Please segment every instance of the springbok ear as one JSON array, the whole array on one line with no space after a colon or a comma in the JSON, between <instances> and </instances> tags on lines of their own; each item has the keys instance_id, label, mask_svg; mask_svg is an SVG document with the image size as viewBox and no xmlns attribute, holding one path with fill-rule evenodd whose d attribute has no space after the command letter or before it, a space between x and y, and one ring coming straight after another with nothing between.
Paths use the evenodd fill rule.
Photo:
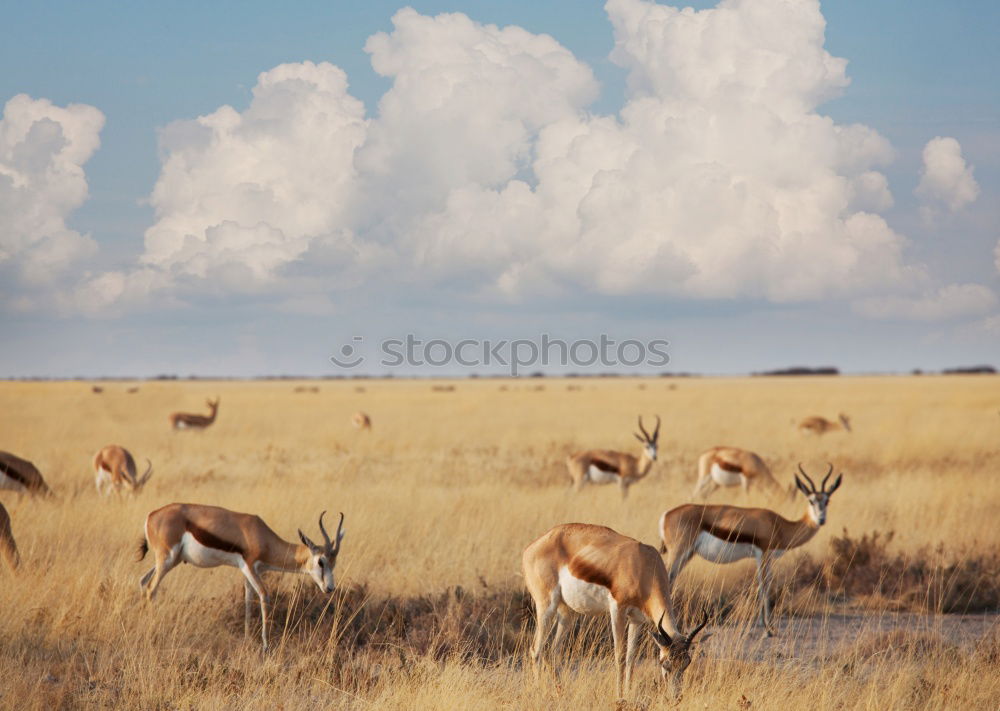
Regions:
<instances>
[{"instance_id":1,"label":"springbok ear","mask_svg":"<svg viewBox=\"0 0 1000 711\"><path fill-rule=\"evenodd\" d=\"M342 541L346 534L346 530L340 530L337 535L337 545L339 546L340 542Z\"/></svg>"},{"instance_id":2,"label":"springbok ear","mask_svg":"<svg viewBox=\"0 0 1000 711\"><path fill-rule=\"evenodd\" d=\"M806 487L797 475L795 475L794 480L797 487L806 497L810 496L812 492Z\"/></svg>"},{"instance_id":3,"label":"springbok ear","mask_svg":"<svg viewBox=\"0 0 1000 711\"><path fill-rule=\"evenodd\" d=\"M835 492L842 482L842 473L840 473L829 490L826 492L828 496Z\"/></svg>"},{"instance_id":4,"label":"springbok ear","mask_svg":"<svg viewBox=\"0 0 1000 711\"><path fill-rule=\"evenodd\" d=\"M310 550L314 550L316 547L314 543L299 529L298 532L300 539L305 546L307 546Z\"/></svg>"},{"instance_id":5,"label":"springbok ear","mask_svg":"<svg viewBox=\"0 0 1000 711\"><path fill-rule=\"evenodd\" d=\"M641 443L645 445L646 441L641 435L637 433L633 433L635 438Z\"/></svg>"}]
</instances>

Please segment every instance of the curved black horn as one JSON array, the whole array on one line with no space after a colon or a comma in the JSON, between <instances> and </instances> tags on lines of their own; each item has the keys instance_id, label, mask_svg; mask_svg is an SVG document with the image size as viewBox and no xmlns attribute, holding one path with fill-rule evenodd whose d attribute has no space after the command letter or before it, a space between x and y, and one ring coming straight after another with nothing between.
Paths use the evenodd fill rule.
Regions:
<instances>
[{"instance_id":1,"label":"curved black horn","mask_svg":"<svg viewBox=\"0 0 1000 711\"><path fill-rule=\"evenodd\" d=\"M814 492L817 490L814 482L804 470L802 466L801 461L798 465L798 470L808 482Z\"/></svg>"},{"instance_id":2,"label":"curved black horn","mask_svg":"<svg viewBox=\"0 0 1000 711\"><path fill-rule=\"evenodd\" d=\"M697 626L688 634L687 639L688 644L692 643L696 635L709 623L710 619L709 612L705 610L702 622Z\"/></svg>"},{"instance_id":3,"label":"curved black horn","mask_svg":"<svg viewBox=\"0 0 1000 711\"><path fill-rule=\"evenodd\" d=\"M659 435L661 421L659 415L656 415L656 424L652 438L654 442L658 439L658 433Z\"/></svg>"},{"instance_id":4,"label":"curved black horn","mask_svg":"<svg viewBox=\"0 0 1000 711\"><path fill-rule=\"evenodd\" d=\"M148 480L151 476L152 472L152 465L150 459L146 458L147 463L147 467L145 471L137 483L140 486L144 485Z\"/></svg>"},{"instance_id":5,"label":"curved black horn","mask_svg":"<svg viewBox=\"0 0 1000 711\"><path fill-rule=\"evenodd\" d=\"M655 640L660 644L664 646L669 646L671 643L671 638L663 627L663 621L666 613L665 609L652 634Z\"/></svg>"},{"instance_id":6,"label":"curved black horn","mask_svg":"<svg viewBox=\"0 0 1000 711\"><path fill-rule=\"evenodd\" d=\"M340 512L340 517L337 530L336 537L336 547L333 551L338 552L341 544L342 532L342 528L344 520L344 516L343 512Z\"/></svg>"},{"instance_id":7,"label":"curved black horn","mask_svg":"<svg viewBox=\"0 0 1000 711\"><path fill-rule=\"evenodd\" d=\"M647 441L650 439L650 436L643 426L642 420L642 416L640 414L638 417L638 426L640 431Z\"/></svg>"},{"instance_id":8,"label":"curved black horn","mask_svg":"<svg viewBox=\"0 0 1000 711\"><path fill-rule=\"evenodd\" d=\"M832 464L828 462L829 469L821 483L820 490L821 492L825 492L826 486L827 481L832 473L834 468Z\"/></svg>"},{"instance_id":9,"label":"curved black horn","mask_svg":"<svg viewBox=\"0 0 1000 711\"><path fill-rule=\"evenodd\" d=\"M329 549L331 546L331 541L329 536L323 524L323 517L327 511L324 510L321 514L319 518L319 526L322 534L325 540L325 547Z\"/></svg>"}]
</instances>

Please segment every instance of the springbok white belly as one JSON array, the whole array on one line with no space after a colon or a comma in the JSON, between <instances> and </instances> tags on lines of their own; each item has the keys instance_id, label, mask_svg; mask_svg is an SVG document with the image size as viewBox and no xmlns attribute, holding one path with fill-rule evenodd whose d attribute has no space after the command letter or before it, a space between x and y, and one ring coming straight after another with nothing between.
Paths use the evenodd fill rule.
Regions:
<instances>
[{"instance_id":1,"label":"springbok white belly","mask_svg":"<svg viewBox=\"0 0 1000 711\"><path fill-rule=\"evenodd\" d=\"M244 563L243 558L240 554L220 550L205 546L198 542L190 532L185 532L181 538L180 551L181 560L196 566L205 568L226 565L240 568Z\"/></svg>"},{"instance_id":2,"label":"springbok white belly","mask_svg":"<svg viewBox=\"0 0 1000 711\"><path fill-rule=\"evenodd\" d=\"M718 464L713 464L710 473L712 479L718 484L722 486L736 486L742 484L742 475L738 472L729 471L720 467Z\"/></svg>"},{"instance_id":3,"label":"springbok white belly","mask_svg":"<svg viewBox=\"0 0 1000 711\"><path fill-rule=\"evenodd\" d=\"M709 561L722 564L731 563L746 558L760 556L760 549L753 545L748 543L730 542L712 535L703 531L697 537L694 548L696 553L703 558Z\"/></svg>"},{"instance_id":4,"label":"springbok white belly","mask_svg":"<svg viewBox=\"0 0 1000 711\"><path fill-rule=\"evenodd\" d=\"M619 481L619 477L617 473L610 471L605 471L593 465L591 465L588 470L587 477L589 481L594 484L607 484L616 483Z\"/></svg>"},{"instance_id":5,"label":"springbok white belly","mask_svg":"<svg viewBox=\"0 0 1000 711\"><path fill-rule=\"evenodd\" d=\"M95 482L98 489L101 489L105 486L111 486L113 482L110 472L102 467L98 469L95 478Z\"/></svg>"},{"instance_id":6,"label":"springbok white belly","mask_svg":"<svg viewBox=\"0 0 1000 711\"><path fill-rule=\"evenodd\" d=\"M560 594L564 603L571 609L580 614L591 615L607 613L614 602L609 589L603 586L587 582L577 578L570 573L566 566L560 568L559 573Z\"/></svg>"}]
</instances>

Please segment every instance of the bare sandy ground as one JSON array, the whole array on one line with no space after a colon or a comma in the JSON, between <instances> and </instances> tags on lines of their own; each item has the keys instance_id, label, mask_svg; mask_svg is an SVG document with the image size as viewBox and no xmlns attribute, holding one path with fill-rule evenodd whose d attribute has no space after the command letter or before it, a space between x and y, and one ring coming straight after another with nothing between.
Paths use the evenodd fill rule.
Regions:
<instances>
[{"instance_id":1,"label":"bare sandy ground","mask_svg":"<svg viewBox=\"0 0 1000 711\"><path fill-rule=\"evenodd\" d=\"M784 617L775 620L775 636L763 639L761 627L726 625L711 628L711 635L699 645L702 653L717 658L729 658L758 662L805 664L819 662L860 649L869 654L889 653L906 646L909 653L918 653L922 645L953 645L958 649L969 652L983 639L1000 633L1000 614L938 615L888 612L882 615L862 614L834 614L826 616L794 618Z\"/></svg>"}]
</instances>

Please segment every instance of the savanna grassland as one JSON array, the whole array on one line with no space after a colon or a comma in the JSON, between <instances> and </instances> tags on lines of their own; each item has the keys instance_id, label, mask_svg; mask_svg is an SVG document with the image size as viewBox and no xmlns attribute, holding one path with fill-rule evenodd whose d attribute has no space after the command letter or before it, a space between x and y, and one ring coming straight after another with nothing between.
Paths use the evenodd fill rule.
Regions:
<instances>
[{"instance_id":1,"label":"savanna grassland","mask_svg":"<svg viewBox=\"0 0 1000 711\"><path fill-rule=\"evenodd\" d=\"M56 494L52 499L26 499L1 491L24 562L16 575L0 567L0 706L7 708L513 709L674 708L677 704L659 683L650 642L645 642L628 702L616 702L607 620L578 625L557 678L546 670L536 682L525 659L534 624L519 572L521 550L552 525L570 521L601 523L656 546L661 511L688 501L700 451L720 443L761 453L784 487L798 462L821 475L828 460L844 473L844 484L831 500L828 523L812 541L777 562L773 592L780 637L762 642L753 621L752 560L719 567L696 560L683 571L674 594L683 627L706 607L714 620L685 678L682 709L995 709L1000 707L1000 414L1000 377L901 377L897 378L589 379L317 382L318 392L295 392L296 382L173 382L107 383L98 395L85 383L0 383L0 447L34 461ZM259 638L243 639L242 577L235 569L178 567L166 577L152 606L142 602L136 583L151 561L134 561L146 513L174 500L212 504L259 514L282 536L294 541L296 528L317 539L319 511L344 512L346 535L337 568L337 593L327 598L305 577L267 574L275 602L271 652L262 656ZM577 448L602 447L639 451L632 434L637 414L661 414L660 461L624 502L613 485L571 493L562 460ZM94 451L113 442L154 463L154 476L138 497L97 498L90 461ZM171 432L166 417L172 410L203 411L208 396L221 396L218 421L205 432ZM854 432L803 436L791 424L799 416L850 414ZM805 501L752 494L748 501L799 518ZM372 415L372 432L356 432L348 419L359 408ZM712 502L747 504L738 488L713 494Z\"/></svg>"}]
</instances>

